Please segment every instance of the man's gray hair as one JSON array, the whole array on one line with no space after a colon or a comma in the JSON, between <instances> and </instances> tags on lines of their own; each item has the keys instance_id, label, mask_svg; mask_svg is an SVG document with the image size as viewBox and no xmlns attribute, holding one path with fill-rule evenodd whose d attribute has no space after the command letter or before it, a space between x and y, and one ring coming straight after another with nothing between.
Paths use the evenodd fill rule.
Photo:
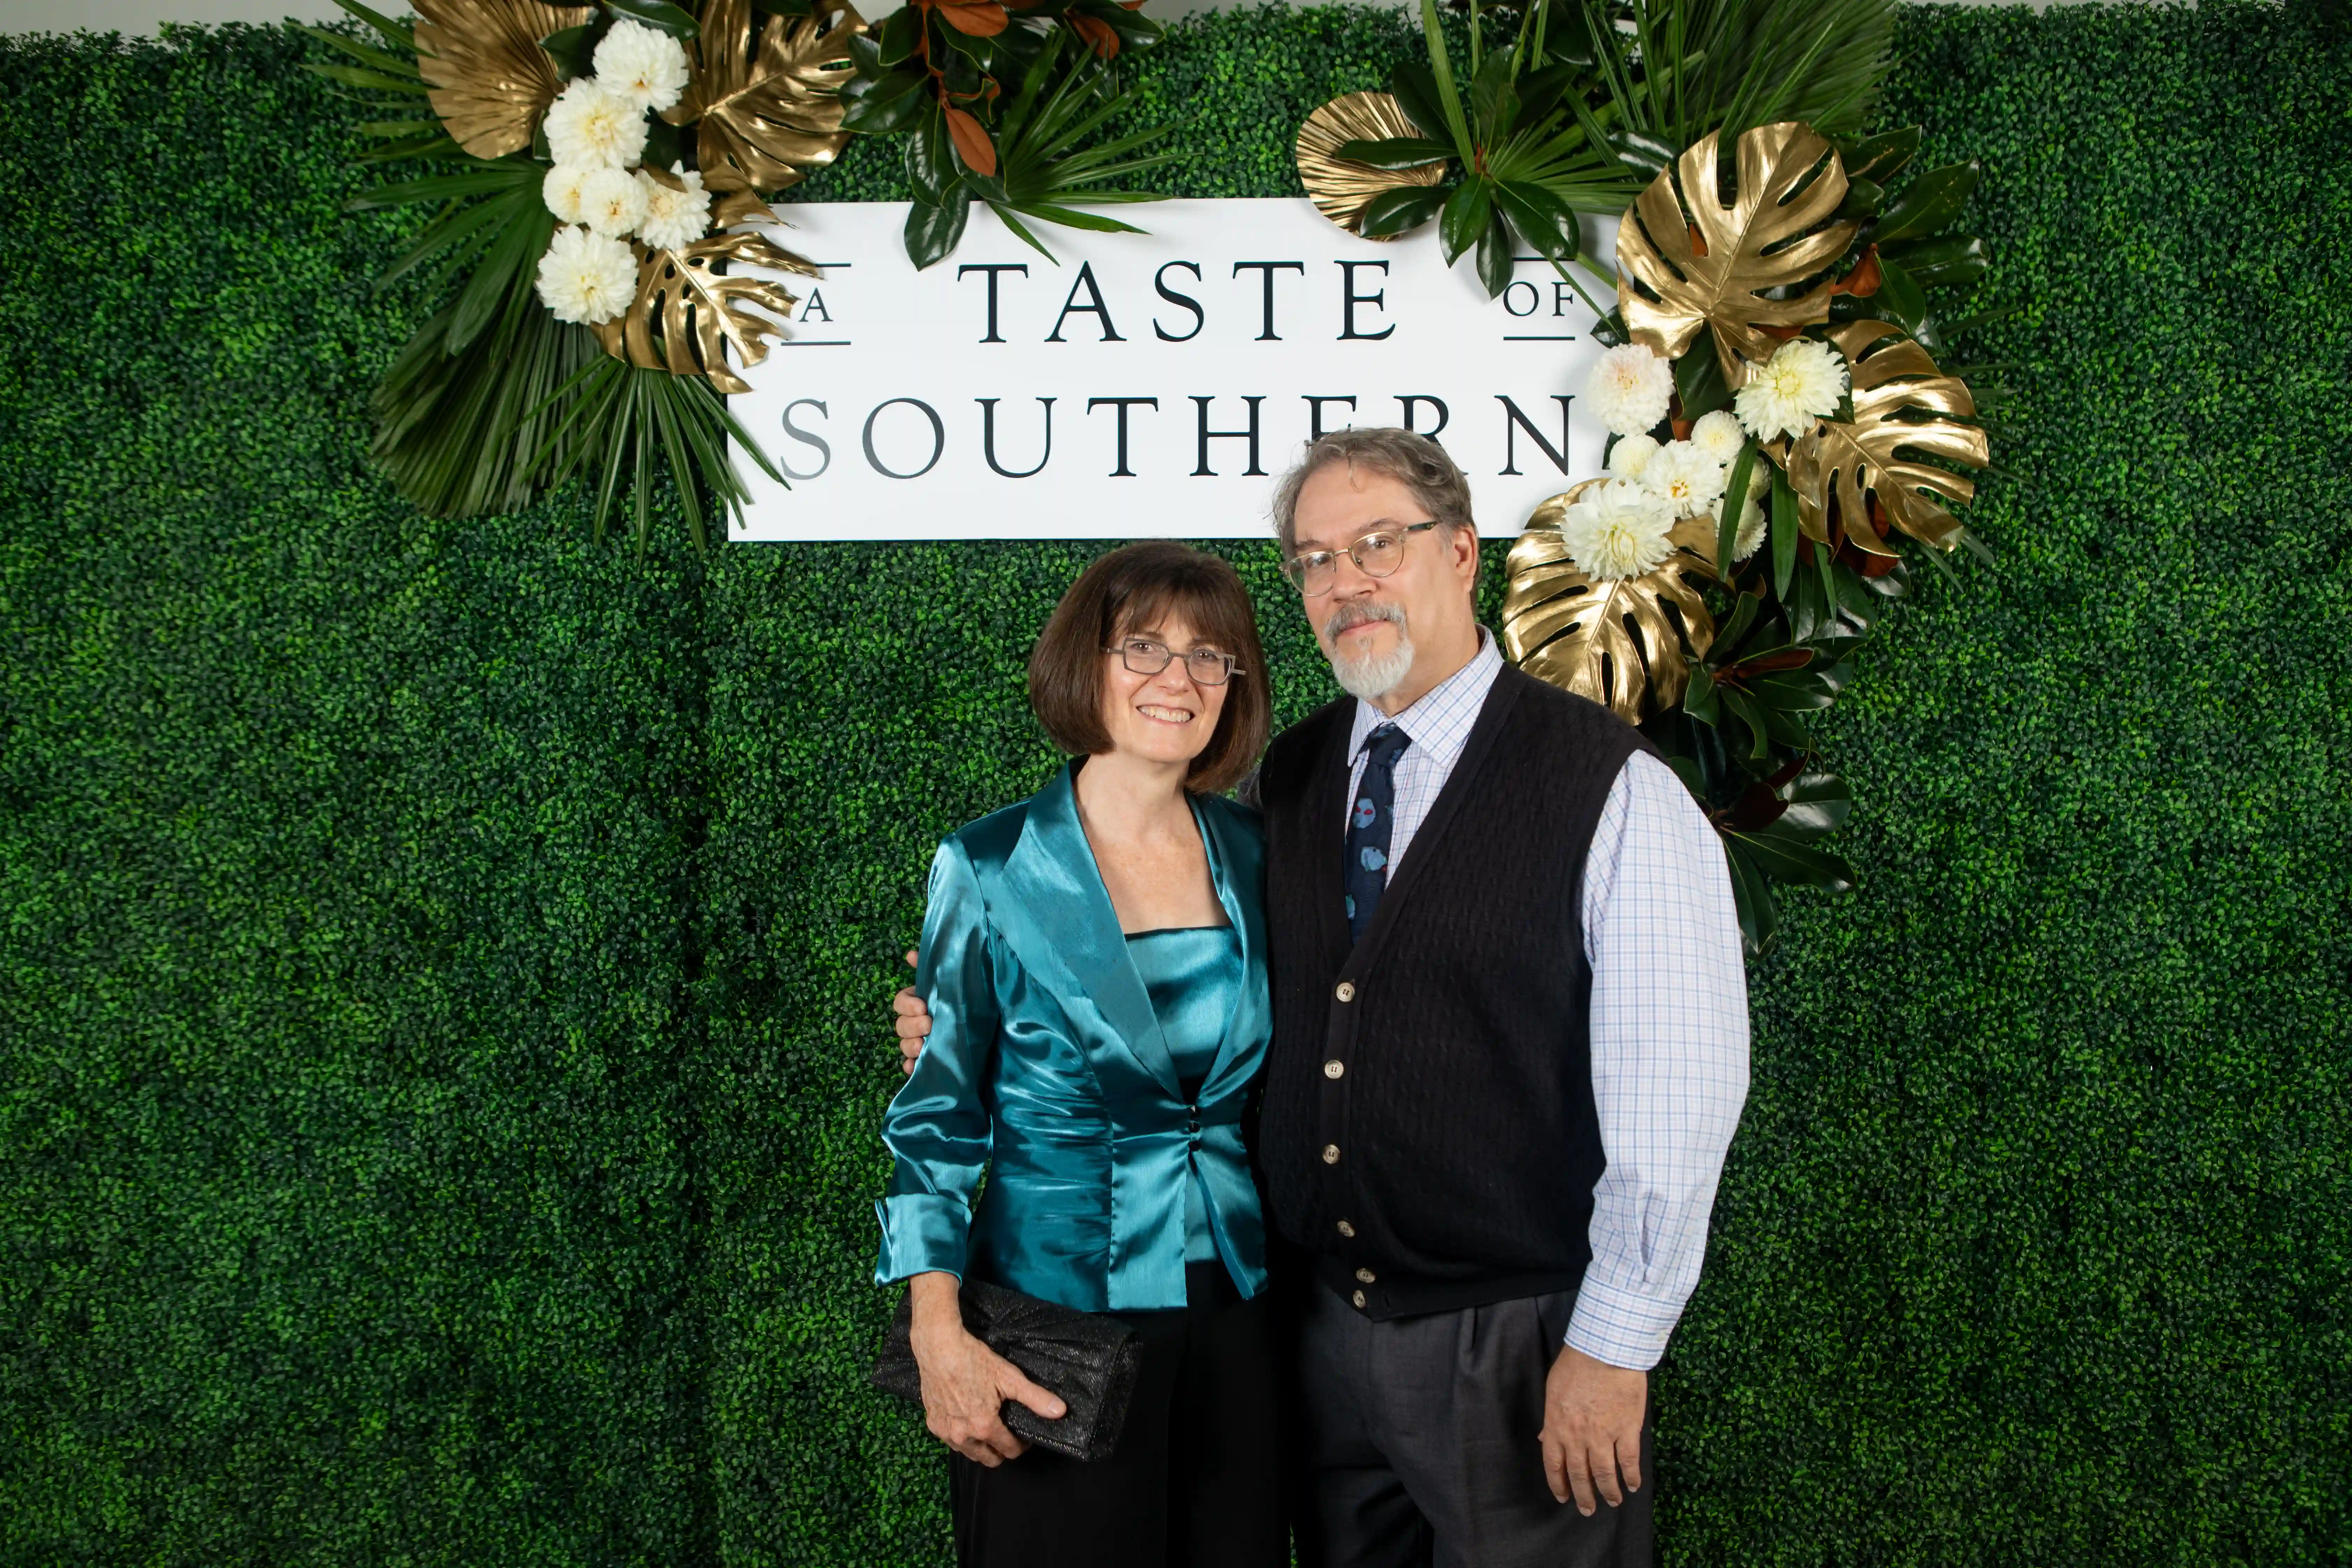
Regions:
<instances>
[{"instance_id":1,"label":"man's gray hair","mask_svg":"<svg viewBox=\"0 0 2352 1568\"><path fill-rule=\"evenodd\" d=\"M1403 484L1430 516L1451 530L1475 525L1468 480L1436 440L1399 427L1349 428L1326 434L1308 446L1297 464L1285 475L1276 490L1272 514L1285 558L1295 551L1296 508L1303 486L1316 473L1339 462L1381 474Z\"/></svg>"}]
</instances>

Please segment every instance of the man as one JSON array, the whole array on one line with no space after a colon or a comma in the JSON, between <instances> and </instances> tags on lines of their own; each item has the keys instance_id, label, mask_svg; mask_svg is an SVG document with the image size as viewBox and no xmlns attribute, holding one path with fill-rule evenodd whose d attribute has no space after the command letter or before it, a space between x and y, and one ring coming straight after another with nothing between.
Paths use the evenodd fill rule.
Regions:
<instances>
[{"instance_id":1,"label":"man","mask_svg":"<svg viewBox=\"0 0 2352 1568\"><path fill-rule=\"evenodd\" d=\"M1258 1149L1275 1226L1307 1258L1297 1341L1309 1500L1298 1521L1301 1561L1340 1568L1564 1568L1653 1561L1649 1378L1697 1278L1716 1184L1748 1085L1746 994L1735 909L1723 854L1704 815L1647 741L1608 711L1510 668L1474 615L1479 547L1465 479L1434 441L1397 429L1326 435L1281 483L1275 510L1285 566L1339 683L1349 694L1275 739L1261 767L1275 1035L1264 1084ZM911 1056L929 1021L903 992L898 1029Z\"/></svg>"}]
</instances>

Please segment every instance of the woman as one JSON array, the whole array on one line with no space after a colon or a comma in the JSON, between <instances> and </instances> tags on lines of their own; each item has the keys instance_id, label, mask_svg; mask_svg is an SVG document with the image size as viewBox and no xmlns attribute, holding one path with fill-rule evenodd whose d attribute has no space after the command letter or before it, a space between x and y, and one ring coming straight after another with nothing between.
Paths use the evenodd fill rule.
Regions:
<instances>
[{"instance_id":1,"label":"woman","mask_svg":"<svg viewBox=\"0 0 2352 1568\"><path fill-rule=\"evenodd\" d=\"M1260 829L1254 813L1222 797L1263 747L1271 711L1251 605L1240 580L1222 560L1157 542L1118 549L1092 565L1056 607L1029 662L1030 700L1053 740L1076 758L1037 795L960 829L940 847L932 870L916 984L933 1015L929 1046L884 1119L894 1170L883 1200L877 1283L908 1279L928 1428L950 1445L958 1561L968 1567L1283 1568L1289 1552L1276 1486L1274 1343L1260 1210L1239 1122L1269 1038ZM1141 1371L1115 1452L1091 1464L1024 1447L999 1418L1007 1398L1058 1418L1062 1404L964 1330L956 1296L966 1273L1069 1308L1118 1314L1139 1333Z\"/></svg>"}]
</instances>

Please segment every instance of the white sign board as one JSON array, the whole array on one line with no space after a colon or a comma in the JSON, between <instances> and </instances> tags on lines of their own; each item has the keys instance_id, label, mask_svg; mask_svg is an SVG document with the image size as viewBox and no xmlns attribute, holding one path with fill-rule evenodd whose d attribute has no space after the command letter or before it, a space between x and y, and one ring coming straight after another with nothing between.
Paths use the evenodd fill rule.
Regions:
<instances>
[{"instance_id":1,"label":"white sign board","mask_svg":"<svg viewBox=\"0 0 2352 1568\"><path fill-rule=\"evenodd\" d=\"M978 204L954 253L918 272L901 244L906 203L799 204L780 207L780 243L823 266L822 278L785 279L798 297L788 337L743 374L753 389L730 400L732 410L792 481L786 489L738 456L753 498L733 537L751 541L1265 536L1274 483L1315 432L1349 426L1407 426L1437 437L1469 477L1483 533L1515 536L1536 504L1599 469L1605 431L1581 410L1578 395L1600 347L1588 335L1593 313L1548 264L1528 257L1500 300L1487 297L1466 255L1449 270L1433 230L1385 244L1360 240L1330 224L1305 199L1171 201L1109 209L1150 234L1102 234L1037 226L1059 265L1032 250ZM1586 243L1612 254L1613 224L1587 223Z\"/></svg>"}]
</instances>

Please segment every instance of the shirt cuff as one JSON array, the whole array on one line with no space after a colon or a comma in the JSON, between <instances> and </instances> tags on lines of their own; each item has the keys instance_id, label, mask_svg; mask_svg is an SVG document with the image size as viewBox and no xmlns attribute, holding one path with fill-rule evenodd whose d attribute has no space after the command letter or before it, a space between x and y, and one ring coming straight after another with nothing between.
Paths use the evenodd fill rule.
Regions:
<instances>
[{"instance_id":1,"label":"shirt cuff","mask_svg":"<svg viewBox=\"0 0 2352 1568\"><path fill-rule=\"evenodd\" d=\"M899 1194L876 1201L876 1210L882 1235L875 1283L887 1284L921 1273L941 1270L961 1278L965 1271L971 1217L970 1208L962 1200L943 1194Z\"/></svg>"},{"instance_id":2,"label":"shirt cuff","mask_svg":"<svg viewBox=\"0 0 2352 1568\"><path fill-rule=\"evenodd\" d=\"M1681 1303L1668 1304L1601 1280L1589 1271L1580 1289L1565 1339L1566 1344L1604 1363L1629 1370L1649 1371L1656 1365L1681 1315Z\"/></svg>"}]
</instances>

